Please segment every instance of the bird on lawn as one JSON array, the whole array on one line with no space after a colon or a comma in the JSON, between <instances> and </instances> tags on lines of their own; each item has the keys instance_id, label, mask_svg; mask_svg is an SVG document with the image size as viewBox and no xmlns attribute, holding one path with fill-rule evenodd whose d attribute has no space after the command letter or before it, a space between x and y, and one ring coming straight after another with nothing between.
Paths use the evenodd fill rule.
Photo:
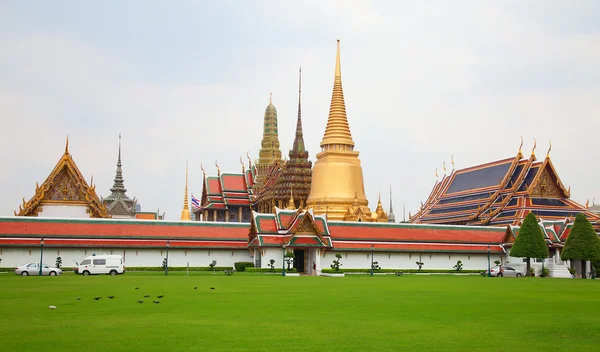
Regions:
<instances>
[{"instance_id":1,"label":"bird on lawn","mask_svg":"<svg viewBox=\"0 0 600 352\"><path fill-rule=\"evenodd\" d=\"M159 301L155 300L153 301L155 304L159 304L161 302Z\"/></svg>"},{"instance_id":2,"label":"bird on lawn","mask_svg":"<svg viewBox=\"0 0 600 352\"><path fill-rule=\"evenodd\" d=\"M199 287L194 287L194 291L195 290Z\"/></svg>"},{"instance_id":3,"label":"bird on lawn","mask_svg":"<svg viewBox=\"0 0 600 352\"><path fill-rule=\"evenodd\" d=\"M137 302L141 304L142 303L144 303L144 300L138 300Z\"/></svg>"},{"instance_id":4,"label":"bird on lawn","mask_svg":"<svg viewBox=\"0 0 600 352\"><path fill-rule=\"evenodd\" d=\"M144 295L145 299L146 298L150 297L150 295Z\"/></svg>"},{"instance_id":5,"label":"bird on lawn","mask_svg":"<svg viewBox=\"0 0 600 352\"><path fill-rule=\"evenodd\" d=\"M94 297L95 300L97 300L101 299L101 297Z\"/></svg>"},{"instance_id":6,"label":"bird on lawn","mask_svg":"<svg viewBox=\"0 0 600 352\"><path fill-rule=\"evenodd\" d=\"M112 299L116 296L108 296L109 299Z\"/></svg>"},{"instance_id":7,"label":"bird on lawn","mask_svg":"<svg viewBox=\"0 0 600 352\"><path fill-rule=\"evenodd\" d=\"M213 287L210 288L211 290L215 290L215 288Z\"/></svg>"},{"instance_id":8,"label":"bird on lawn","mask_svg":"<svg viewBox=\"0 0 600 352\"><path fill-rule=\"evenodd\" d=\"M140 288L138 287L134 288L137 290Z\"/></svg>"},{"instance_id":9,"label":"bird on lawn","mask_svg":"<svg viewBox=\"0 0 600 352\"><path fill-rule=\"evenodd\" d=\"M82 297L77 297L77 300L80 300L81 298Z\"/></svg>"},{"instance_id":10,"label":"bird on lawn","mask_svg":"<svg viewBox=\"0 0 600 352\"><path fill-rule=\"evenodd\" d=\"M160 295L156 297L159 298L159 299L164 297L164 295Z\"/></svg>"}]
</instances>

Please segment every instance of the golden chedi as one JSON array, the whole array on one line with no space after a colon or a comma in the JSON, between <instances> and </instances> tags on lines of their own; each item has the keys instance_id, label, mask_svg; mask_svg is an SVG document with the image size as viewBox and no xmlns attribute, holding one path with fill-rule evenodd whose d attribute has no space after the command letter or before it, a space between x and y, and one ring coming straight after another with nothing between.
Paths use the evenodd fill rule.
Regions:
<instances>
[{"instance_id":1,"label":"golden chedi","mask_svg":"<svg viewBox=\"0 0 600 352\"><path fill-rule=\"evenodd\" d=\"M326 214L328 220L373 221L368 205L368 201L365 195L361 163L358 157L359 152L354 150L354 146L346 114L341 78L340 55L339 39L338 41L333 91L328 120L324 136L321 142L321 152L316 155L317 159L312 172L312 182L309 196L306 203L309 208L313 208L316 214Z\"/></svg>"}]
</instances>

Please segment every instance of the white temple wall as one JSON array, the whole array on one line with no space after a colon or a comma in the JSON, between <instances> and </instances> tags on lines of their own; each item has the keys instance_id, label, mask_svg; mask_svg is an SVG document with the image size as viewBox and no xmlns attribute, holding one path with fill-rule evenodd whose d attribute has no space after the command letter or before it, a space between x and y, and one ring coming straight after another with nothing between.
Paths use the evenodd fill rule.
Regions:
<instances>
[{"instance_id":1,"label":"white temple wall","mask_svg":"<svg viewBox=\"0 0 600 352\"><path fill-rule=\"evenodd\" d=\"M130 249L116 248L112 249L76 248L45 248L43 261L48 264L55 265L56 257L60 256L64 267L71 267L85 258L94 254L111 254L124 256L125 266L134 267L140 266L160 268L167 249ZM169 266L185 267L188 262L190 266L208 267L213 260L217 260L217 267L228 266L233 267L235 262L256 262L254 257L248 249L223 250L191 249L177 249L169 248ZM458 260L462 260L463 270L487 270L487 254L432 253L421 254L420 260L424 263L423 269L452 269ZM329 250L317 256L314 249L314 257L309 253L309 267L315 260L318 270L329 269L337 253L342 254L341 263L343 269L369 269L371 262L371 252L338 252ZM374 259L382 269L418 269L416 263L419 259L419 254L391 252L374 252ZM5 247L0 249L0 267L13 267L30 262L38 262L40 258L40 248L21 248ZM270 259L275 259L275 268L281 268L283 252L281 248L265 248L259 264L263 268L268 268ZM498 260L520 269L525 265L520 258L509 257L509 262L500 255L492 254L490 258L490 265L494 266L494 261ZM531 264L536 268L541 267L541 263Z\"/></svg>"},{"instance_id":2,"label":"white temple wall","mask_svg":"<svg viewBox=\"0 0 600 352\"><path fill-rule=\"evenodd\" d=\"M44 248L43 262L54 266L59 255L62 260L62 267L74 267L76 262L80 262L86 257L93 255L107 254L122 255L124 259L124 265L131 267L161 267L163 259L166 255L166 249L129 249L117 248L113 249L73 248ZM217 266L233 267L235 262L252 262L253 258L247 249L224 250L188 249L175 249L169 248L169 266L185 267L189 263L189 267L208 267L213 260L217 260ZM0 267L15 267L27 263L40 261L40 248L7 248L0 248Z\"/></svg>"},{"instance_id":3,"label":"white temple wall","mask_svg":"<svg viewBox=\"0 0 600 352\"><path fill-rule=\"evenodd\" d=\"M418 269L416 262L419 261L423 262L422 269L452 269L456 264L458 260L462 260L463 270L486 270L488 263L487 254L438 253L427 253L423 254L390 252L379 252L375 251L373 258L382 269ZM327 270L336 258L335 255L338 253L342 254L340 261L342 269L366 269L370 268L371 262L371 252L348 252L326 251L320 262L322 268ZM494 254L490 254L490 265L494 266L494 260L500 260L502 255Z\"/></svg>"},{"instance_id":4,"label":"white temple wall","mask_svg":"<svg viewBox=\"0 0 600 352\"><path fill-rule=\"evenodd\" d=\"M38 217L47 218L51 217L54 218L90 218L90 214L87 211L88 207L84 205L55 205L45 204L41 206L43 210L38 212Z\"/></svg>"}]
</instances>

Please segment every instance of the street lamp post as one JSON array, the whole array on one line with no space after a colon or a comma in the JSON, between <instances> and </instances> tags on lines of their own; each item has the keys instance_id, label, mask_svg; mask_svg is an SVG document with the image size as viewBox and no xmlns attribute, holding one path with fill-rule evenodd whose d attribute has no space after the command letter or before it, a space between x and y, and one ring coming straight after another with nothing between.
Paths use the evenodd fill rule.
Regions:
<instances>
[{"instance_id":1,"label":"street lamp post","mask_svg":"<svg viewBox=\"0 0 600 352\"><path fill-rule=\"evenodd\" d=\"M169 253L170 241L168 240L166 244L166 259L165 272L165 276L168 275L168 263Z\"/></svg>"},{"instance_id":2,"label":"street lamp post","mask_svg":"<svg viewBox=\"0 0 600 352\"><path fill-rule=\"evenodd\" d=\"M371 266L370 275L372 276L374 275L373 270L373 259L374 249L374 245L372 245L371 248Z\"/></svg>"},{"instance_id":3,"label":"street lamp post","mask_svg":"<svg viewBox=\"0 0 600 352\"><path fill-rule=\"evenodd\" d=\"M285 276L285 257L286 251L286 247L285 245L281 248L283 248L282 263L282 276Z\"/></svg>"},{"instance_id":4,"label":"street lamp post","mask_svg":"<svg viewBox=\"0 0 600 352\"><path fill-rule=\"evenodd\" d=\"M42 272L43 258L43 252L44 240L42 237L40 241L41 249L40 261L39 268L39 276L42 276Z\"/></svg>"},{"instance_id":5,"label":"street lamp post","mask_svg":"<svg viewBox=\"0 0 600 352\"><path fill-rule=\"evenodd\" d=\"M487 246L487 251L488 267L488 271L487 276L490 277L491 277L491 273L490 258L490 245Z\"/></svg>"}]
</instances>

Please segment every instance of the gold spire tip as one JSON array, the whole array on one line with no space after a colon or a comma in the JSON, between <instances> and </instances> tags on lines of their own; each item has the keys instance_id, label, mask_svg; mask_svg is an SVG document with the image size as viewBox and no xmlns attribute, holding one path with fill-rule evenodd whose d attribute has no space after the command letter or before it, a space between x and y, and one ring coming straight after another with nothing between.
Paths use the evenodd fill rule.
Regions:
<instances>
[{"instance_id":1,"label":"gold spire tip","mask_svg":"<svg viewBox=\"0 0 600 352\"><path fill-rule=\"evenodd\" d=\"M549 142L549 148L547 152L546 158L549 158L550 152L552 148L552 144L550 139Z\"/></svg>"},{"instance_id":2,"label":"gold spire tip","mask_svg":"<svg viewBox=\"0 0 600 352\"><path fill-rule=\"evenodd\" d=\"M68 153L69 142L69 138L68 133L66 139L65 153Z\"/></svg>"}]
</instances>

